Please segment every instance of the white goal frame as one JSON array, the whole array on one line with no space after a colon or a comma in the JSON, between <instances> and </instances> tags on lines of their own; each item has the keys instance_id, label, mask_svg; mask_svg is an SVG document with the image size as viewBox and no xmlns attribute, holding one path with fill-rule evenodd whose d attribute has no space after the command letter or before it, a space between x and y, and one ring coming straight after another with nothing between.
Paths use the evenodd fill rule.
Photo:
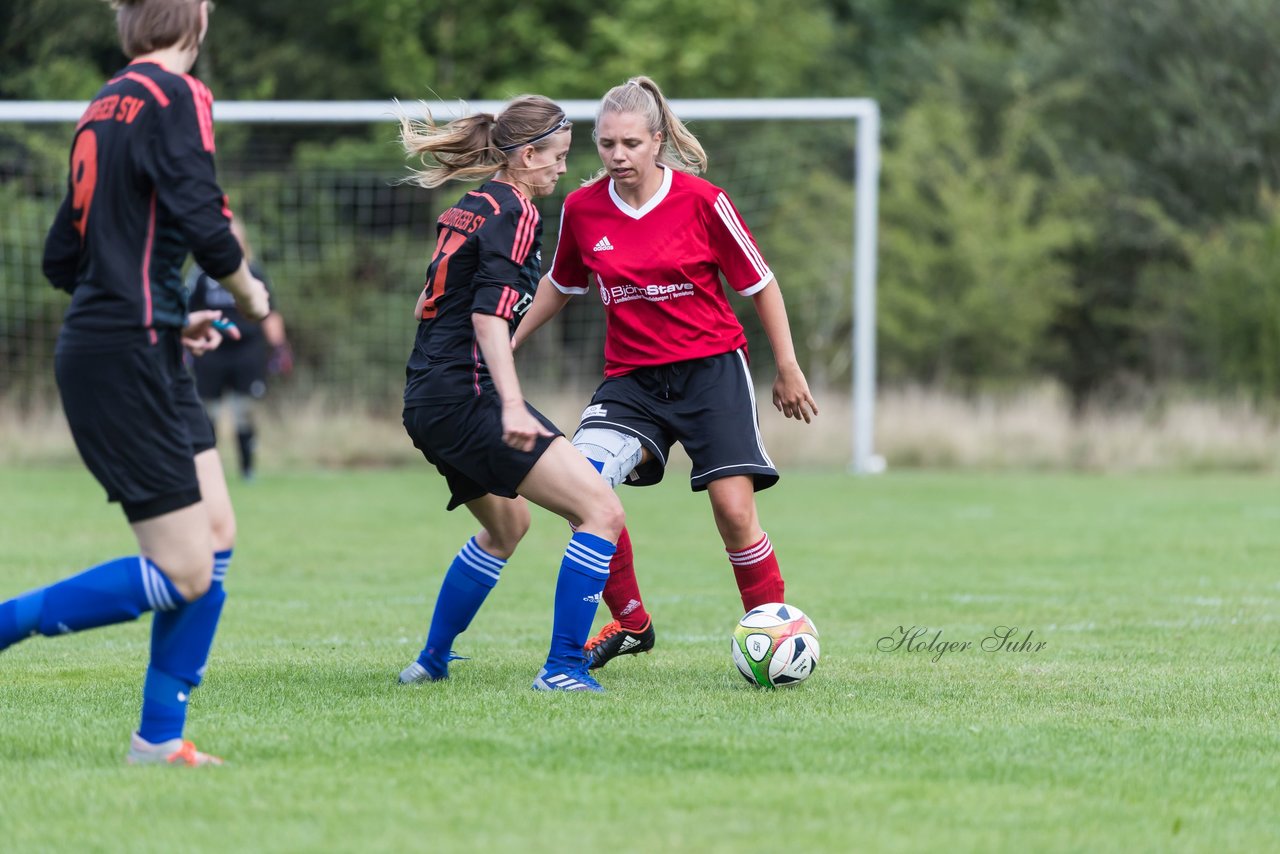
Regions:
<instances>
[{"instance_id":1,"label":"white goal frame","mask_svg":"<svg viewBox=\"0 0 1280 854\"><path fill-rule=\"evenodd\" d=\"M877 217L880 162L880 115L877 101L860 98L805 98L793 99L673 99L670 104L682 120L852 120L856 123L853 256L852 398L853 408L851 472L872 475L885 470L884 458L874 453L874 420L876 389L876 344L875 337ZM359 101L224 101L217 104L217 117L220 122L283 123L374 123L394 120L399 109L411 116L422 115L419 102ZM88 104L78 101L0 101L0 122L76 122ZM593 121L599 102L582 100L558 101L572 121ZM466 111L499 112L503 101L470 101L465 104ZM463 109L461 102L455 102L455 112Z\"/></svg>"}]
</instances>

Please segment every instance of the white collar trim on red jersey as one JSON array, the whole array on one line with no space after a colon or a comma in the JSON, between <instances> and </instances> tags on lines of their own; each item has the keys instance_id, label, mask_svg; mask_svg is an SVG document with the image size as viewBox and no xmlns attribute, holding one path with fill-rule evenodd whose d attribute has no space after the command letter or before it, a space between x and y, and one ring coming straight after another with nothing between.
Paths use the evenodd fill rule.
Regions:
<instances>
[{"instance_id":1,"label":"white collar trim on red jersey","mask_svg":"<svg viewBox=\"0 0 1280 854\"><path fill-rule=\"evenodd\" d=\"M620 211L634 219L640 219L662 202L668 194L672 184L673 170L659 163L659 168L663 169L663 181L656 193L639 209L634 208L621 198L617 192L612 177L609 181L609 195Z\"/></svg>"}]
</instances>

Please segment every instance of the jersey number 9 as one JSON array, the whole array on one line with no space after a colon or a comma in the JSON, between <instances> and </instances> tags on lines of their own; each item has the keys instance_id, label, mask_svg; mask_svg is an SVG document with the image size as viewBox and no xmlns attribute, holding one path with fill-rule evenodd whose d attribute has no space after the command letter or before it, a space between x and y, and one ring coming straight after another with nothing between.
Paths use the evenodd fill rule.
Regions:
<instances>
[{"instance_id":1,"label":"jersey number 9","mask_svg":"<svg viewBox=\"0 0 1280 854\"><path fill-rule=\"evenodd\" d=\"M81 132L77 138L71 157L72 211L73 223L83 242L97 179L98 153L96 135L92 129L86 129Z\"/></svg>"}]
</instances>

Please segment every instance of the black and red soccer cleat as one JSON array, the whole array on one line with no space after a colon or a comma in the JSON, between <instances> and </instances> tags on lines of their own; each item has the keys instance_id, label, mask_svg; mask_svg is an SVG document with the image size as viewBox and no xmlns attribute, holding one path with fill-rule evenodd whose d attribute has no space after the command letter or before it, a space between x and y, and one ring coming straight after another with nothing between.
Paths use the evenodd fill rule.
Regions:
<instances>
[{"instance_id":1,"label":"black and red soccer cleat","mask_svg":"<svg viewBox=\"0 0 1280 854\"><path fill-rule=\"evenodd\" d=\"M636 632L622 628L620 621L614 621L603 627L599 633L585 644L584 650L589 659L589 669L598 669L620 655L630 655L649 652L655 645L655 634L651 618L644 628Z\"/></svg>"}]
</instances>

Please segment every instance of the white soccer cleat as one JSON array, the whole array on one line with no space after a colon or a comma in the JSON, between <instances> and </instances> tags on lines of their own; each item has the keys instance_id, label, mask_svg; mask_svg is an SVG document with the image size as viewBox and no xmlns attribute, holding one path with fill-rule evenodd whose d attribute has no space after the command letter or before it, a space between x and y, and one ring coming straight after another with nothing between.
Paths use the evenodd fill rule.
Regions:
<instances>
[{"instance_id":1,"label":"white soccer cleat","mask_svg":"<svg viewBox=\"0 0 1280 854\"><path fill-rule=\"evenodd\" d=\"M198 751L193 743L179 738L155 744L144 740L136 732L131 735L130 749L125 760L129 765L155 764L164 764L172 766L198 767L208 765L217 766L223 764L223 760L216 756Z\"/></svg>"},{"instance_id":2,"label":"white soccer cleat","mask_svg":"<svg viewBox=\"0 0 1280 854\"><path fill-rule=\"evenodd\" d=\"M398 681L402 684L419 684L436 681L441 681L448 678L447 668L441 675L434 675L419 662L415 660L400 673Z\"/></svg>"}]
</instances>

